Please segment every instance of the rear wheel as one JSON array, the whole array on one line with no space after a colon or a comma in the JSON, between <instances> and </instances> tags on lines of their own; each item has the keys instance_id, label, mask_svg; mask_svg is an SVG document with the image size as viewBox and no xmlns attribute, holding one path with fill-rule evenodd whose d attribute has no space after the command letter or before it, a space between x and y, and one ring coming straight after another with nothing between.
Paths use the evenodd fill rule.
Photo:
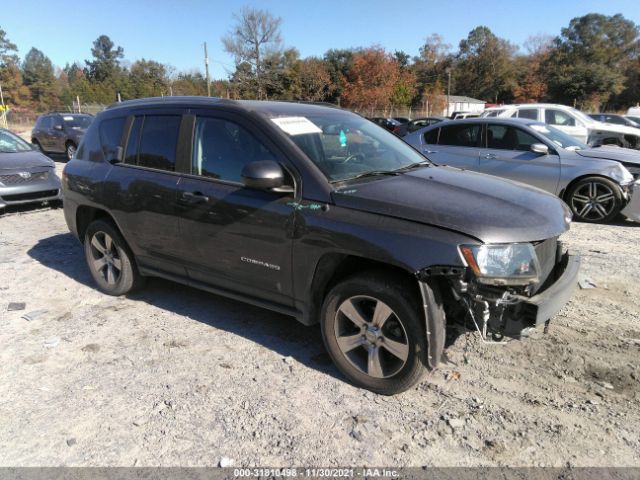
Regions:
<instances>
[{"instance_id":1,"label":"rear wheel","mask_svg":"<svg viewBox=\"0 0 640 480\"><path fill-rule=\"evenodd\" d=\"M610 221L617 216L622 207L622 193L618 185L612 181L608 179L600 177L588 177L579 181L568 190L566 195L567 201L576 219L584 222L597 223L604 223Z\"/></svg>"},{"instance_id":2,"label":"rear wheel","mask_svg":"<svg viewBox=\"0 0 640 480\"><path fill-rule=\"evenodd\" d=\"M325 300L322 310L321 324L324 343L335 364L354 384L378 393L389 395L404 391L416 384L426 370L427 344L422 317L418 311L419 302L411 287L393 276L371 271L348 278L332 288Z\"/></svg>"},{"instance_id":3,"label":"rear wheel","mask_svg":"<svg viewBox=\"0 0 640 480\"><path fill-rule=\"evenodd\" d=\"M77 149L76 145L72 142L67 142L65 149L66 155L68 160L71 160L75 154Z\"/></svg>"},{"instance_id":4,"label":"rear wheel","mask_svg":"<svg viewBox=\"0 0 640 480\"><path fill-rule=\"evenodd\" d=\"M145 279L139 273L135 264L133 255L121 235L112 223L104 220L96 220L89 225L86 232L84 241L85 257L91 274L101 291L107 294L117 296L129 293L143 285Z\"/></svg>"}]
</instances>

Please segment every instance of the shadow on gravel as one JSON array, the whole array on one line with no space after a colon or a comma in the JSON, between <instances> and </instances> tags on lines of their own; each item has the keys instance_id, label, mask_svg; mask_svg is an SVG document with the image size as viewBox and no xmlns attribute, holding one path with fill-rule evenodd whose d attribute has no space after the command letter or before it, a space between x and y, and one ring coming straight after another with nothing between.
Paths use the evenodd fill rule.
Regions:
<instances>
[{"instance_id":1,"label":"shadow on gravel","mask_svg":"<svg viewBox=\"0 0 640 480\"><path fill-rule=\"evenodd\" d=\"M344 381L344 379L334 366L323 345L319 325L305 327L293 318L183 285L156 278L150 278L145 288L128 296L133 300L141 301L154 306L240 336L257 343L286 357L290 357L303 364ZM85 264L82 246L70 232L53 236L41 240L27 252L30 257L47 267L55 270L80 283L91 288L96 288Z\"/></svg>"}]
</instances>

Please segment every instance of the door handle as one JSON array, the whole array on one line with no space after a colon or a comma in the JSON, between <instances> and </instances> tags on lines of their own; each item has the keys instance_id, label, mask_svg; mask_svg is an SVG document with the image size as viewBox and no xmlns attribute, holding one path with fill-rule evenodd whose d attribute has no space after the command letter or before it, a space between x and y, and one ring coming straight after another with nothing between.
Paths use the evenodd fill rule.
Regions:
<instances>
[{"instance_id":1,"label":"door handle","mask_svg":"<svg viewBox=\"0 0 640 480\"><path fill-rule=\"evenodd\" d=\"M495 154L490 153L483 155L483 158L486 159L496 159L497 157L497 155Z\"/></svg>"},{"instance_id":2,"label":"door handle","mask_svg":"<svg viewBox=\"0 0 640 480\"><path fill-rule=\"evenodd\" d=\"M205 203L209 201L209 197L205 195L200 192L183 192L181 195L181 200L186 203L193 204L201 203Z\"/></svg>"}]
</instances>

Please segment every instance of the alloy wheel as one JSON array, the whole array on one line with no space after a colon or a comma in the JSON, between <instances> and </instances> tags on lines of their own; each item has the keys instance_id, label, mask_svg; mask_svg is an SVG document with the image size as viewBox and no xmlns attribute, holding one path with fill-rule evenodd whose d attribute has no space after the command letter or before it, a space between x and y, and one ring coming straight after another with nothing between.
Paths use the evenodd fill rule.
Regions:
<instances>
[{"instance_id":1,"label":"alloy wheel","mask_svg":"<svg viewBox=\"0 0 640 480\"><path fill-rule=\"evenodd\" d=\"M92 268L104 279L107 284L114 285L119 281L122 271L122 261L118 253L116 246L111 237L107 233L98 231L94 234L91 241Z\"/></svg>"},{"instance_id":2,"label":"alloy wheel","mask_svg":"<svg viewBox=\"0 0 640 480\"><path fill-rule=\"evenodd\" d=\"M334 322L334 332L337 343L340 350L349 363L361 372L374 378L386 378L397 374L405 365L409 356L409 340L405 329L398 315L384 302L369 296L355 296L345 300L338 308Z\"/></svg>"},{"instance_id":3,"label":"alloy wheel","mask_svg":"<svg viewBox=\"0 0 640 480\"><path fill-rule=\"evenodd\" d=\"M612 213L616 206L616 198L615 194L609 186L603 183L591 181L580 186L573 194L571 198L571 206L577 216L587 220L600 220L606 217Z\"/></svg>"}]
</instances>

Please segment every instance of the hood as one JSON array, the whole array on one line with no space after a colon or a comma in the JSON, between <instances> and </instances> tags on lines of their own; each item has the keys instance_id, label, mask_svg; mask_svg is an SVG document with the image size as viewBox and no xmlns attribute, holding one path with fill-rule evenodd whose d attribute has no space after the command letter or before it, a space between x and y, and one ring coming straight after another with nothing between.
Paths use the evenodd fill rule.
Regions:
<instances>
[{"instance_id":1,"label":"hood","mask_svg":"<svg viewBox=\"0 0 640 480\"><path fill-rule=\"evenodd\" d=\"M53 168L55 165L53 161L41 153L34 150L35 151L30 151L14 153L0 153L0 170L16 170L43 167Z\"/></svg>"},{"instance_id":2,"label":"hood","mask_svg":"<svg viewBox=\"0 0 640 480\"><path fill-rule=\"evenodd\" d=\"M630 134L636 136L640 136L640 129L623 125L607 123L600 122L595 120L592 124L587 125L590 130L595 130L613 132L625 134Z\"/></svg>"},{"instance_id":3,"label":"hood","mask_svg":"<svg viewBox=\"0 0 640 480\"><path fill-rule=\"evenodd\" d=\"M581 150L576 150L575 153L583 157L611 160L621 162L627 164L634 164L640 166L640 151L632 149L608 146L602 146L600 147Z\"/></svg>"},{"instance_id":4,"label":"hood","mask_svg":"<svg viewBox=\"0 0 640 480\"><path fill-rule=\"evenodd\" d=\"M523 242L541 240L560 235L568 229L567 218L569 214L568 207L556 197L537 188L487 175L443 166L434 166L420 169L396 176L386 177L344 187L334 193L334 202L339 206L405 219L457 231L487 243Z\"/></svg>"}]
</instances>

